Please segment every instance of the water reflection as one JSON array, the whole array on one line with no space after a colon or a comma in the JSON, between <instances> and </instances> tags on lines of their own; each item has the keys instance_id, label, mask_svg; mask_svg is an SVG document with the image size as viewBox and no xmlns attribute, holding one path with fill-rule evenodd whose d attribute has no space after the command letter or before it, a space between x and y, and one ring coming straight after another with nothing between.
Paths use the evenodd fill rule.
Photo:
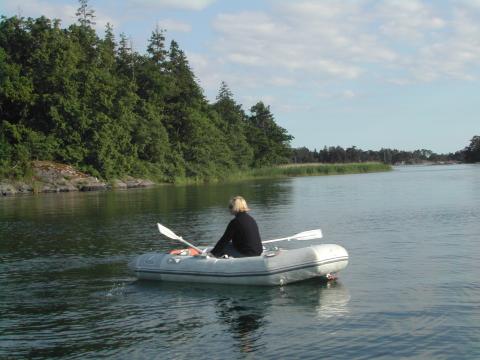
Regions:
<instances>
[{"instance_id":1,"label":"water reflection","mask_svg":"<svg viewBox=\"0 0 480 360\"><path fill-rule=\"evenodd\" d=\"M258 352L267 349L266 333L273 330L271 326L275 323L285 321L289 323L300 323L304 318L321 320L320 324L324 325L326 320L332 321L349 313L350 294L347 288L339 282L324 282L314 278L313 280L289 285L284 287L258 287L218 285L212 284L190 284L143 281L137 281L132 284L133 288L128 292L135 293L135 297L145 297L160 298L156 294L161 293L161 302L158 306L167 307L171 313L171 322L164 324L164 333L170 343L172 334L183 339L188 339L189 334L202 332L207 319L213 321L209 314L215 317L215 323L221 326L218 334L208 334L214 337L228 332L231 341L236 343L237 350L243 353ZM201 320L199 316L206 316L206 320ZM189 323L187 328L184 323Z\"/></svg>"},{"instance_id":2,"label":"water reflection","mask_svg":"<svg viewBox=\"0 0 480 360\"><path fill-rule=\"evenodd\" d=\"M252 352L261 348L261 344L257 344L261 337L262 336L266 310L263 306L252 306L249 301L245 306L245 299L229 298L222 298L217 301L216 306L216 313L219 320L227 325L230 332L233 338L238 341L241 352Z\"/></svg>"},{"instance_id":3,"label":"water reflection","mask_svg":"<svg viewBox=\"0 0 480 360\"><path fill-rule=\"evenodd\" d=\"M309 316L314 316L319 319L324 319L347 315L349 312L348 304L350 300L350 294L346 286L338 281L328 282L320 281L317 279L310 280L280 288L280 298L275 300L285 306L294 306L302 311Z\"/></svg>"},{"instance_id":4,"label":"water reflection","mask_svg":"<svg viewBox=\"0 0 480 360\"><path fill-rule=\"evenodd\" d=\"M197 186L162 186L150 189L107 192L51 194L5 198L0 199L0 218L2 222L0 228L0 253L7 253L20 259L57 254L73 254L77 256L97 254L102 256L123 253L144 252L156 247L159 251L179 244L160 238L155 226L156 222L161 222L200 245L209 245L215 243L221 235L231 217L227 210L227 202L231 196L241 194L247 199L253 210L253 214L268 233L270 217L281 215L281 207L291 202L292 190L290 180L283 180L274 182L263 181ZM273 215L272 208L276 208L276 215Z\"/></svg>"}]
</instances>

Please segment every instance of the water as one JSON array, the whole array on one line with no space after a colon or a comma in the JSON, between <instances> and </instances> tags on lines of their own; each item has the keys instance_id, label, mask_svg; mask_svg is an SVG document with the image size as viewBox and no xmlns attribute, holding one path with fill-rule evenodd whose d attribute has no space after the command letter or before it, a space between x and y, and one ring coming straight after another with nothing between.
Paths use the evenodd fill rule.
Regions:
<instances>
[{"instance_id":1,"label":"water","mask_svg":"<svg viewBox=\"0 0 480 360\"><path fill-rule=\"evenodd\" d=\"M388 173L300 178L221 185L178 187L168 186L145 190L30 196L0 199L0 358L30 358L211 359L267 359L290 358L315 359L429 358L442 359L479 359L480 352L480 165L402 167ZM220 237L230 217L226 209L228 198L238 194L246 196L264 239L287 236L304 230L321 227L325 235L324 242L337 243L349 250L350 264L335 283L324 284L316 280L274 288L147 282L135 281L126 264L133 256L152 250L167 251L180 245L159 236L155 222L160 222L199 245L212 244Z\"/></svg>"}]
</instances>

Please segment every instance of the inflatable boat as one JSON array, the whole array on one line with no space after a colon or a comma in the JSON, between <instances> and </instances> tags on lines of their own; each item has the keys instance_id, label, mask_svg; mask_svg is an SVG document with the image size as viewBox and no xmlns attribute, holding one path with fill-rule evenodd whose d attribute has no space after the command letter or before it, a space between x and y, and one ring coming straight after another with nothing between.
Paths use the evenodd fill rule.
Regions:
<instances>
[{"instance_id":1,"label":"inflatable boat","mask_svg":"<svg viewBox=\"0 0 480 360\"><path fill-rule=\"evenodd\" d=\"M195 282L246 285L265 285L270 286L283 285L316 277L328 277L344 269L348 263L348 253L343 247L335 244L320 244L294 249L281 249L265 250L261 256L237 258L216 258L203 253L199 255L193 255L188 251L177 251L173 253L146 253L135 258L129 265L139 279L185 282Z\"/></svg>"}]
</instances>

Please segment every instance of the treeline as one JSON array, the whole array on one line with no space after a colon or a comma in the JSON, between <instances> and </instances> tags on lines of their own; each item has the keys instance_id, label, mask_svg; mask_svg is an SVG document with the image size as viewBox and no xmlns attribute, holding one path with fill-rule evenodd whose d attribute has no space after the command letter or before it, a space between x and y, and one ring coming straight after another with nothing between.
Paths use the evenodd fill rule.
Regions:
<instances>
[{"instance_id":1,"label":"treeline","mask_svg":"<svg viewBox=\"0 0 480 360\"><path fill-rule=\"evenodd\" d=\"M444 154L438 154L426 149L411 151L405 151L393 149L381 149L377 151L359 149L354 146L345 149L339 146L324 147L320 152L316 150L312 151L305 147L293 149L292 154L291 161L295 163L310 163L314 162L327 163L345 163L368 162L382 162L386 164L418 164L428 162L476 162L480 161L480 136L475 136L472 140L470 145L464 149L454 153Z\"/></svg>"},{"instance_id":2,"label":"treeline","mask_svg":"<svg viewBox=\"0 0 480 360\"><path fill-rule=\"evenodd\" d=\"M208 179L221 178L233 170L274 165L290 161L292 135L276 124L269 107L260 101L247 114L235 100L227 85L222 83L216 101L212 104L208 103L189 65L186 55L175 41L166 46L164 30L157 28L152 32L145 55L135 52L124 33L116 40L111 26L107 25L104 36L100 38L92 27L95 17L86 0L81 0L77 15L78 23L63 29L59 20L45 18L1 17L0 24L0 177L21 177L27 174L32 160L50 160L70 164L93 175L108 179L127 175L152 177L157 180L173 182L183 178Z\"/></svg>"},{"instance_id":3,"label":"treeline","mask_svg":"<svg viewBox=\"0 0 480 360\"><path fill-rule=\"evenodd\" d=\"M470 144L462 151L463 158L465 162L470 163L476 163L480 162L480 136L474 136L471 140Z\"/></svg>"}]
</instances>

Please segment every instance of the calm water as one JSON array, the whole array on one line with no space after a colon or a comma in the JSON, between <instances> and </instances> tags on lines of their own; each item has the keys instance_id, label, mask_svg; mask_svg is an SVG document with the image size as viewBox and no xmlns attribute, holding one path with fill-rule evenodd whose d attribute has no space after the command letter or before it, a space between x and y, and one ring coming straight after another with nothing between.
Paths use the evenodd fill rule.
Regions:
<instances>
[{"instance_id":1,"label":"calm water","mask_svg":"<svg viewBox=\"0 0 480 360\"><path fill-rule=\"evenodd\" d=\"M301 178L222 185L181 187L162 187L148 190L0 198L0 358L51 358L198 359L232 359L324 358L351 359L394 358L479 359L480 355L480 165L398 167L391 173ZM314 281L273 288L178 284L135 281L126 264L133 256L153 249L165 251L179 246L157 234L155 223L160 222L199 245L213 244L220 236L230 218L225 206L229 198L238 194L245 196L260 227L263 239L287 236L304 230L321 227L325 235L324 242L339 243L350 252L350 264L335 283L326 284Z\"/></svg>"}]
</instances>

